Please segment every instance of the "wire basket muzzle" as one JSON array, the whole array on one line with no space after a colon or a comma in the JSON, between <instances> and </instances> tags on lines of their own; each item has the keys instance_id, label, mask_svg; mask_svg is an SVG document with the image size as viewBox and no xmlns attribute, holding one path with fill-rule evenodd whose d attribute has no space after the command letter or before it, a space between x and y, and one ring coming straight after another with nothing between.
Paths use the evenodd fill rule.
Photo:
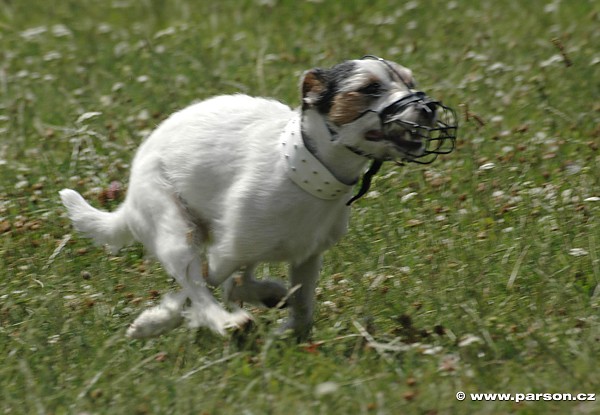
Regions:
<instances>
[{"instance_id":1,"label":"wire basket muzzle","mask_svg":"<svg viewBox=\"0 0 600 415\"><path fill-rule=\"evenodd\" d=\"M420 140L424 145L424 149L417 154L408 154L407 161L423 164L427 164L431 163L441 154L448 154L455 150L458 126L458 122L456 114L453 109L442 104L441 102L432 100L423 93L416 93L387 107L381 114L383 124L396 123L409 132L414 140ZM426 125L400 119L397 115L410 105L419 105L423 106L432 112L430 125Z\"/></svg>"}]
</instances>

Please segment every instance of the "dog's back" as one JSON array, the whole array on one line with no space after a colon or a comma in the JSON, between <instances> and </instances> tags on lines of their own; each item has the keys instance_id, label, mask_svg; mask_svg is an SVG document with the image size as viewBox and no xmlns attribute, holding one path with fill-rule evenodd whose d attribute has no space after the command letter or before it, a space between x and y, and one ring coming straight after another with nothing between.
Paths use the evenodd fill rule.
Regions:
<instances>
[{"instance_id":1,"label":"dog's back","mask_svg":"<svg viewBox=\"0 0 600 415\"><path fill-rule=\"evenodd\" d=\"M272 153L279 151L276 144L278 133L294 113L289 107L277 101L240 95L218 96L195 104L172 115L152 134L140 148L133 163L131 188L138 186L144 187L141 181L160 172L180 196L207 216L218 218L222 212L219 202L242 176L249 174L248 169L255 171L260 163L270 163L266 170L272 171L274 157Z\"/></svg>"},{"instance_id":2,"label":"dog's back","mask_svg":"<svg viewBox=\"0 0 600 415\"><path fill-rule=\"evenodd\" d=\"M235 191L233 184L239 181L239 176L247 173L247 166L274 159L266 152L277 151L275 142L278 138L272 132L281 130L293 112L289 107L277 101L243 95L224 95L201 101L171 115L140 145L132 164L132 169L126 201L115 212L108 212L93 208L75 190L65 189L60 192L61 198L76 229L94 240L98 245L108 245L113 253L132 240L128 203L153 203L145 198L150 187L169 187L173 194L181 197L200 216L209 221L219 220L223 214L222 203L229 191Z\"/></svg>"}]
</instances>

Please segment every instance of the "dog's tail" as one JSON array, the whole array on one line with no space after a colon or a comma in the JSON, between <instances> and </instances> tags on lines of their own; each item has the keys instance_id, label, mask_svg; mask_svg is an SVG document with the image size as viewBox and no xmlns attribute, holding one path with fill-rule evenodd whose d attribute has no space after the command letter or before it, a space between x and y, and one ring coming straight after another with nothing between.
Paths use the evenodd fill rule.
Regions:
<instances>
[{"instance_id":1,"label":"dog's tail","mask_svg":"<svg viewBox=\"0 0 600 415\"><path fill-rule=\"evenodd\" d=\"M108 245L112 253L115 253L121 248L132 240L133 236L127 224L125 206L123 203L115 212L108 212L99 210L89 205L79 193L70 189L64 189L59 192L62 202L68 211L68 215L72 222L76 230L93 239L97 244L104 245Z\"/></svg>"}]
</instances>

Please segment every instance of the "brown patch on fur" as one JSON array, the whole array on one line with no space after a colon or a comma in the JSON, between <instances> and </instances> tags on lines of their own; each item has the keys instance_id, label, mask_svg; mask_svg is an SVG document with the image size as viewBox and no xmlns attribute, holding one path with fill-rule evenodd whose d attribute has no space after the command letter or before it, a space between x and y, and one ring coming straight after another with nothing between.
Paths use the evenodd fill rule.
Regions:
<instances>
[{"instance_id":1,"label":"brown patch on fur","mask_svg":"<svg viewBox=\"0 0 600 415\"><path fill-rule=\"evenodd\" d=\"M323 80L319 75L318 70L310 70L305 73L303 78L302 85L302 96L307 104L314 104L320 95L326 90L326 86Z\"/></svg>"},{"instance_id":2,"label":"brown patch on fur","mask_svg":"<svg viewBox=\"0 0 600 415\"><path fill-rule=\"evenodd\" d=\"M336 95L333 102L329 115L330 120L336 124L339 125L347 124L357 119L368 107L369 99L364 95L358 92L347 92Z\"/></svg>"},{"instance_id":3,"label":"brown patch on fur","mask_svg":"<svg viewBox=\"0 0 600 415\"><path fill-rule=\"evenodd\" d=\"M173 195L173 199L183 215L187 220L189 227L186 233L186 240L189 245L196 246L200 246L203 244L210 243L212 235L210 223L192 211L188 206L186 201L181 196L176 194L177 195Z\"/></svg>"}]
</instances>

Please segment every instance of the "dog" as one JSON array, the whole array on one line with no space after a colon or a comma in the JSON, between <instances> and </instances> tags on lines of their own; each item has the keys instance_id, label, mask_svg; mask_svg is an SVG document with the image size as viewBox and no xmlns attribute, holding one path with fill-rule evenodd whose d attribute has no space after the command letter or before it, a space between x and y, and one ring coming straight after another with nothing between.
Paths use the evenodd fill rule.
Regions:
<instances>
[{"instance_id":1,"label":"dog","mask_svg":"<svg viewBox=\"0 0 600 415\"><path fill-rule=\"evenodd\" d=\"M412 72L399 64L372 56L346 61L327 69L317 68L306 71L300 79L301 107L293 109L275 100L238 94L213 97L194 104L170 116L141 144L133 160L127 193L124 201L113 213L92 208L75 190L62 189L60 196L75 229L116 253L124 245L139 240L181 287L180 291L166 294L158 305L142 312L126 331L130 338L146 338L160 335L187 321L191 328L206 327L222 335L228 328L244 326L253 317L239 305L244 302L272 307L287 304L290 313L280 330L292 330L300 338L307 338L312 328L316 288L324 253L346 233L350 214L349 204L366 192L372 176L384 161L406 161L423 162L423 158L453 151L456 132L456 118L453 111L416 90ZM254 271L258 264L267 262L289 262L290 291L279 281L254 278ZM221 285L227 308L215 299L210 288ZM364 174L363 185L358 195L352 197L353 188Z\"/></svg>"}]
</instances>

